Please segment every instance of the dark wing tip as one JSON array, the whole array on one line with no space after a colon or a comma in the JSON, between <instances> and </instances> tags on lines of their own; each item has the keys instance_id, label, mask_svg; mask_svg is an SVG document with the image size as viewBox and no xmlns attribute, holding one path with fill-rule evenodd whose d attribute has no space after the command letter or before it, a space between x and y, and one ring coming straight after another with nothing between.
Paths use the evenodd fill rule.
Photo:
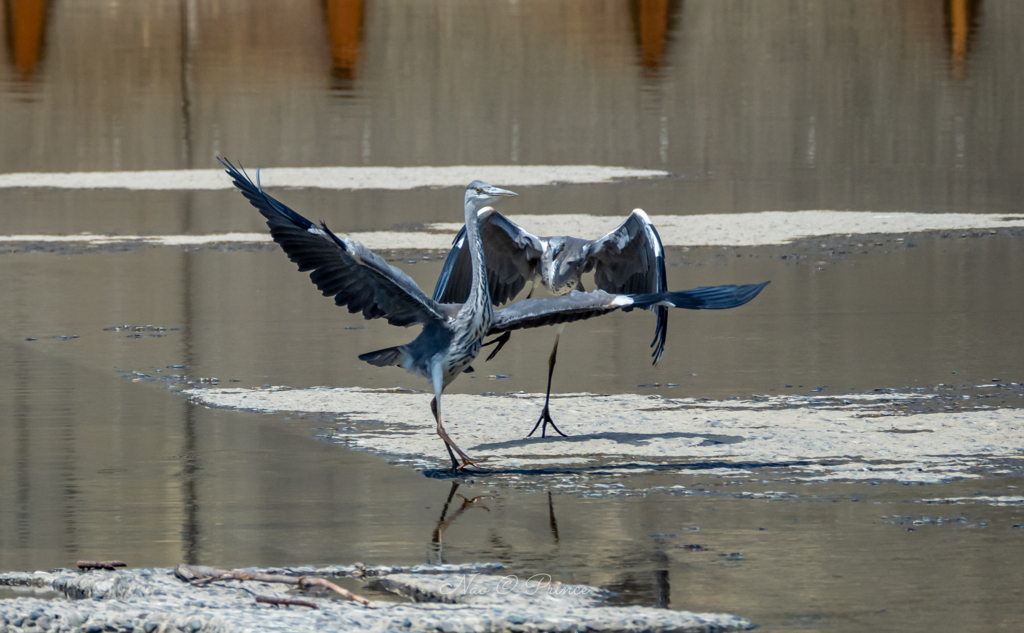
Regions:
<instances>
[{"instance_id":1,"label":"dark wing tip","mask_svg":"<svg viewBox=\"0 0 1024 633\"><path fill-rule=\"evenodd\" d=\"M650 346L655 348L652 354L653 360L652 365L656 365L661 359L664 352L667 336L667 327L668 311L667 307L657 305L656 310L657 319L655 336Z\"/></svg>"},{"instance_id":2,"label":"dark wing tip","mask_svg":"<svg viewBox=\"0 0 1024 633\"><path fill-rule=\"evenodd\" d=\"M251 181L241 166L237 167L228 159L223 157L218 156L216 159L222 166L227 174L235 181L240 180L251 183Z\"/></svg>"},{"instance_id":3,"label":"dark wing tip","mask_svg":"<svg viewBox=\"0 0 1024 633\"><path fill-rule=\"evenodd\" d=\"M737 294L737 300L740 301L737 306L745 304L755 298L770 282L770 280L757 284L751 284L739 286L739 291Z\"/></svg>"},{"instance_id":4,"label":"dark wing tip","mask_svg":"<svg viewBox=\"0 0 1024 633\"><path fill-rule=\"evenodd\" d=\"M698 307L702 309L730 309L744 305L756 297L771 281L767 281L759 284L749 284L734 286L723 286L715 288L708 288L706 296L701 297L704 303Z\"/></svg>"},{"instance_id":5,"label":"dark wing tip","mask_svg":"<svg viewBox=\"0 0 1024 633\"><path fill-rule=\"evenodd\" d=\"M643 304L650 305L660 304L685 309L728 309L742 306L756 297L770 282L764 282L759 284L729 285L696 288L691 290L639 296L650 297L645 303L641 303L636 307L647 307Z\"/></svg>"},{"instance_id":6,"label":"dark wing tip","mask_svg":"<svg viewBox=\"0 0 1024 633\"><path fill-rule=\"evenodd\" d=\"M728 309L742 306L756 297L771 281L767 281L759 284L733 285L697 288L691 291L673 292L649 296L667 297L676 307L692 309ZM655 307L657 318L655 336L651 344L654 349L651 355L654 359L652 364L657 365L663 355L667 337L668 309L662 305Z\"/></svg>"}]
</instances>

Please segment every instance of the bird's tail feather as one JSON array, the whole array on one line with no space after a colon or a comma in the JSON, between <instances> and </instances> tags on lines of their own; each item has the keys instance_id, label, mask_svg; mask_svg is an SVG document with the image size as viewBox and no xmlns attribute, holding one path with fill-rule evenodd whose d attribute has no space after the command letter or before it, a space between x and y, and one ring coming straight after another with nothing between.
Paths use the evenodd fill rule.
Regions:
<instances>
[{"instance_id":1,"label":"bird's tail feather","mask_svg":"<svg viewBox=\"0 0 1024 633\"><path fill-rule=\"evenodd\" d=\"M400 364L402 359L403 353L401 347L399 346L374 351L362 354L358 358L373 365L381 367Z\"/></svg>"}]
</instances>

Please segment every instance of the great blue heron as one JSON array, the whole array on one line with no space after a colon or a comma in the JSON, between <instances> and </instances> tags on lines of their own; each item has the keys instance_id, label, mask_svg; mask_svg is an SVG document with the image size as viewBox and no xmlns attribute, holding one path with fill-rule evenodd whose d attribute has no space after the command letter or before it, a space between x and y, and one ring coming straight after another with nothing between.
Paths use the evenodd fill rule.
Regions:
<instances>
[{"instance_id":1,"label":"great blue heron","mask_svg":"<svg viewBox=\"0 0 1024 633\"><path fill-rule=\"evenodd\" d=\"M681 292L627 295L597 291L589 293L573 292L560 298L524 300L501 310L494 310L489 299L477 213L487 203L515 193L476 180L465 191L464 213L473 274L468 300L463 304L441 304L427 297L410 277L355 240L338 238L323 222L318 226L270 196L228 161L220 159L233 183L266 219L272 236L301 271L310 271L310 278L325 296L334 296L336 305L346 305L351 313L361 311L366 319L383 318L395 326L423 325L421 333L412 342L359 355L359 359L378 366L400 365L411 373L430 379L434 393L431 408L441 437L456 471L485 460L473 460L449 438L442 424L441 392L460 373L466 370L479 353L484 337L524 328L539 327L595 317L621 309L645 308L656 305L694 309L736 307L753 299L767 283L753 285L707 287Z\"/></svg>"},{"instance_id":2,"label":"great blue heron","mask_svg":"<svg viewBox=\"0 0 1024 633\"><path fill-rule=\"evenodd\" d=\"M597 288L612 293L632 294L666 292L667 286L663 248L657 231L645 212L638 208L616 229L597 239L587 240L569 236L537 236L527 231L492 208L486 207L478 213L492 303L496 306L511 300L530 282L530 297L538 281L554 295L562 295L574 290L583 290L582 275L594 270ZM435 288L433 299L444 304L465 301L471 286L472 272L469 255L465 250L467 228L463 227L454 240ZM562 323L558 328L550 356L545 403L540 416L528 437L540 427L545 438L548 423L560 435L565 436L552 420L549 408L553 370L556 362L559 340L564 328ZM651 306L657 315L652 355L655 366L663 355L667 333L668 309L663 306ZM483 345L498 344L486 360L493 358L509 339L507 333Z\"/></svg>"}]
</instances>

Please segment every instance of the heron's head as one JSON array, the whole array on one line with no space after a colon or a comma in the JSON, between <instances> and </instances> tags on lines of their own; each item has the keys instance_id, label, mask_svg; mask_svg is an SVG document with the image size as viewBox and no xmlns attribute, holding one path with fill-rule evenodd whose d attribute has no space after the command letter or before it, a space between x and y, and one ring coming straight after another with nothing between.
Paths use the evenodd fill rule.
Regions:
<instances>
[{"instance_id":1,"label":"heron's head","mask_svg":"<svg viewBox=\"0 0 1024 633\"><path fill-rule=\"evenodd\" d=\"M479 209L502 197L516 196L517 194L513 192L493 186L488 183L479 180L475 180L466 188L465 200L466 204L472 203L475 208Z\"/></svg>"},{"instance_id":2,"label":"heron's head","mask_svg":"<svg viewBox=\"0 0 1024 633\"><path fill-rule=\"evenodd\" d=\"M548 247L542 255L542 276L543 284L553 293L557 295L566 294L576 288L587 264L586 253L587 240L565 236L556 236L548 239Z\"/></svg>"}]
</instances>

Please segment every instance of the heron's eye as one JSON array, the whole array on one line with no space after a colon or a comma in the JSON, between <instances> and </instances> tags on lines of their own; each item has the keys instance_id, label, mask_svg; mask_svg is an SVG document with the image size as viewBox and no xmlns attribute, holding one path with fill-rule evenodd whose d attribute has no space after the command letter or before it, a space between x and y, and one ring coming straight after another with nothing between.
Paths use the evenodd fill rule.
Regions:
<instances>
[{"instance_id":1,"label":"heron's eye","mask_svg":"<svg viewBox=\"0 0 1024 633\"><path fill-rule=\"evenodd\" d=\"M482 193L482 189L478 187L474 189L478 195Z\"/></svg>"}]
</instances>

